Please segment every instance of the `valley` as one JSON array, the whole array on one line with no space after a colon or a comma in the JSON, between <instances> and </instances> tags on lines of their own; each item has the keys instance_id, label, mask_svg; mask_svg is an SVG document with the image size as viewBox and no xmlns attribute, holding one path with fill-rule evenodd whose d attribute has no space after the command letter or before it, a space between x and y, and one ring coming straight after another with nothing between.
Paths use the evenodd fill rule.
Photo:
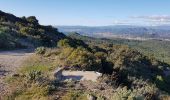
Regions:
<instances>
[{"instance_id":1,"label":"valley","mask_svg":"<svg viewBox=\"0 0 170 100\"><path fill-rule=\"evenodd\" d=\"M158 40L169 41L170 37L170 27L168 26L141 26L123 25L116 25L114 26L100 26L96 27L92 26L91 27L85 26L58 26L58 29L62 32L66 33L77 32L81 34L81 35L93 37L104 38L114 39L115 38L123 39L136 40L143 40L141 41L148 40Z\"/></svg>"}]
</instances>

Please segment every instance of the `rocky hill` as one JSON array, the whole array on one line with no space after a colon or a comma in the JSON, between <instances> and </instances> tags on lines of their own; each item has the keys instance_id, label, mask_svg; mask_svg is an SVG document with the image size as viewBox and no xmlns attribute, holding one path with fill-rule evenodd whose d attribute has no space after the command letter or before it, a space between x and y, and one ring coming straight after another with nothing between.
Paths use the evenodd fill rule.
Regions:
<instances>
[{"instance_id":1,"label":"rocky hill","mask_svg":"<svg viewBox=\"0 0 170 100\"><path fill-rule=\"evenodd\" d=\"M56 45L57 41L66 37L65 35L59 32L58 32L57 28L53 28L52 26L46 26L40 25L38 21L35 16L26 17L22 17L22 18L14 16L15 15L10 14L0 11L0 48L8 48L25 47L29 47L46 46L52 46Z\"/></svg>"}]
</instances>

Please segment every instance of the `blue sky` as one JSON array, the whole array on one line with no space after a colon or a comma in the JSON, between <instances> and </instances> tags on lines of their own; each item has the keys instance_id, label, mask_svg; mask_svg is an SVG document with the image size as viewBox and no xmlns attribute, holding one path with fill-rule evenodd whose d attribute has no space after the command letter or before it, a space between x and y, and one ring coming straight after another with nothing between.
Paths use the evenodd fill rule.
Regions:
<instances>
[{"instance_id":1,"label":"blue sky","mask_svg":"<svg viewBox=\"0 0 170 100\"><path fill-rule=\"evenodd\" d=\"M146 25L168 24L170 24L170 0L0 0L0 10L11 13L15 15L20 17L23 16L32 16L32 15L36 16L41 24L49 25L76 25L97 26L110 25L121 24L125 24Z\"/></svg>"}]
</instances>

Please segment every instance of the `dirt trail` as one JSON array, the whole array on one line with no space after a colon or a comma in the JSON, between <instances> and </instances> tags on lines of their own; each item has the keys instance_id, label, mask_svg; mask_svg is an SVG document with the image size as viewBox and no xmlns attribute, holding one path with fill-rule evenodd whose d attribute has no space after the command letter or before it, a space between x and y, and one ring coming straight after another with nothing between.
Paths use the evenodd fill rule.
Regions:
<instances>
[{"instance_id":1,"label":"dirt trail","mask_svg":"<svg viewBox=\"0 0 170 100\"><path fill-rule=\"evenodd\" d=\"M5 90L6 92L6 86L4 82L3 81L4 78L9 75L13 73L16 73L14 72L18 69L16 68L19 68L23 61L29 56L33 54L31 51L32 50L21 49L23 50L4 51L0 51L0 97L4 92Z\"/></svg>"}]
</instances>

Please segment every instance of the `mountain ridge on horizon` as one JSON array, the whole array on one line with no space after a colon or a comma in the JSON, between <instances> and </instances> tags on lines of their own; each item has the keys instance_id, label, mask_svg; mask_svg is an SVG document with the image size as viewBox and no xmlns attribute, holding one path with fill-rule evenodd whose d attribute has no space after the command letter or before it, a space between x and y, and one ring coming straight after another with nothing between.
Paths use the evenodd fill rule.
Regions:
<instances>
[{"instance_id":1,"label":"mountain ridge on horizon","mask_svg":"<svg viewBox=\"0 0 170 100\"><path fill-rule=\"evenodd\" d=\"M141 26L125 25L112 25L110 26L57 26L58 29L62 32L67 33L65 34L72 32L77 32L81 34L81 35L85 35L94 37L98 36L99 37L105 37L107 38L111 36L112 37L118 37L116 36L122 37L127 36L131 38L139 37L140 38L148 38L165 39L170 39L170 27L169 25L153 26Z\"/></svg>"}]
</instances>

